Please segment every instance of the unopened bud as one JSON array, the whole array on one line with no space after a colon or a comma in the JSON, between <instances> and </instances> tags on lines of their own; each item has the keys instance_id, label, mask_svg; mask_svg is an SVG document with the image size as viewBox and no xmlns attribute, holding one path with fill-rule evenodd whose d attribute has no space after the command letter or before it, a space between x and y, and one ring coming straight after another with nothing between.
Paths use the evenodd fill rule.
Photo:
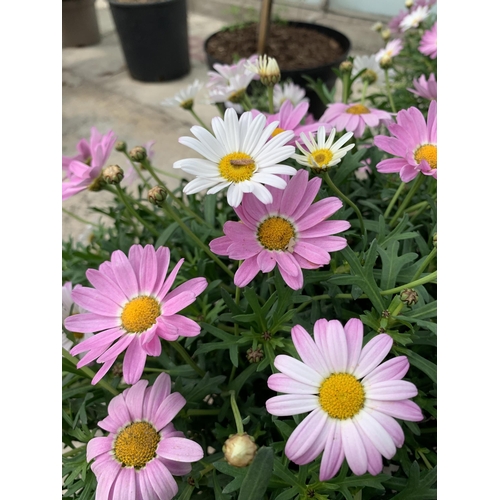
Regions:
<instances>
[{"instance_id":1,"label":"unopened bud","mask_svg":"<svg viewBox=\"0 0 500 500\"><path fill-rule=\"evenodd\" d=\"M261 345L258 345L256 349L251 348L246 351L247 355L246 356L249 362L251 363L255 363L259 362L263 359L264 355Z\"/></svg>"},{"instance_id":2,"label":"unopened bud","mask_svg":"<svg viewBox=\"0 0 500 500\"><path fill-rule=\"evenodd\" d=\"M127 145L125 141L117 141L115 145L115 150L119 152L125 152L127 149Z\"/></svg>"},{"instance_id":3,"label":"unopened bud","mask_svg":"<svg viewBox=\"0 0 500 500\"><path fill-rule=\"evenodd\" d=\"M436 247L437 247L437 233L435 233L433 237L433 246Z\"/></svg>"},{"instance_id":4,"label":"unopened bud","mask_svg":"<svg viewBox=\"0 0 500 500\"><path fill-rule=\"evenodd\" d=\"M383 24L380 22L376 22L371 28L372 30L377 32L381 32L383 28Z\"/></svg>"},{"instance_id":5,"label":"unopened bud","mask_svg":"<svg viewBox=\"0 0 500 500\"><path fill-rule=\"evenodd\" d=\"M379 64L382 69L388 69L392 67L393 66L393 62L392 57L386 54L380 59Z\"/></svg>"},{"instance_id":6,"label":"unopened bud","mask_svg":"<svg viewBox=\"0 0 500 500\"><path fill-rule=\"evenodd\" d=\"M372 84L376 82L377 80L377 75L374 71L370 69L366 69L362 75L361 78L363 82L367 82L368 84Z\"/></svg>"},{"instance_id":7,"label":"unopened bud","mask_svg":"<svg viewBox=\"0 0 500 500\"><path fill-rule=\"evenodd\" d=\"M381 35L384 41L388 41L390 39L391 35L392 34L390 29L385 29L381 31Z\"/></svg>"},{"instance_id":8,"label":"unopened bud","mask_svg":"<svg viewBox=\"0 0 500 500\"><path fill-rule=\"evenodd\" d=\"M406 0L405 2L405 6L409 9L411 9L413 7L414 3L414 1L412 0Z\"/></svg>"},{"instance_id":9,"label":"unopened bud","mask_svg":"<svg viewBox=\"0 0 500 500\"><path fill-rule=\"evenodd\" d=\"M346 73L349 74L352 72L353 64L351 61L348 60L341 63L340 62L339 68L341 72L341 73L346 74Z\"/></svg>"},{"instance_id":10,"label":"unopened bud","mask_svg":"<svg viewBox=\"0 0 500 500\"><path fill-rule=\"evenodd\" d=\"M400 297L401 301L409 306L411 306L415 305L418 301L418 294L416 290L411 288L407 289L405 289L400 293Z\"/></svg>"},{"instance_id":11,"label":"unopened bud","mask_svg":"<svg viewBox=\"0 0 500 500\"><path fill-rule=\"evenodd\" d=\"M162 187L157 185L149 190L148 193L148 198L149 202L157 206L161 206L166 199L167 197L167 191Z\"/></svg>"},{"instance_id":12,"label":"unopened bud","mask_svg":"<svg viewBox=\"0 0 500 500\"><path fill-rule=\"evenodd\" d=\"M236 467L245 467L251 463L255 456L257 449L254 438L245 433L241 434L235 434L230 436L225 442L223 448L224 457L229 464Z\"/></svg>"},{"instance_id":13,"label":"unopened bud","mask_svg":"<svg viewBox=\"0 0 500 500\"><path fill-rule=\"evenodd\" d=\"M134 161L140 162L147 158L147 153L145 148L141 146L137 146L132 149L129 153L130 157Z\"/></svg>"},{"instance_id":14,"label":"unopened bud","mask_svg":"<svg viewBox=\"0 0 500 500\"><path fill-rule=\"evenodd\" d=\"M106 182L106 183L115 185L120 183L123 178L124 174L123 169L117 165L111 165L104 168L102 174L103 178Z\"/></svg>"}]
</instances>

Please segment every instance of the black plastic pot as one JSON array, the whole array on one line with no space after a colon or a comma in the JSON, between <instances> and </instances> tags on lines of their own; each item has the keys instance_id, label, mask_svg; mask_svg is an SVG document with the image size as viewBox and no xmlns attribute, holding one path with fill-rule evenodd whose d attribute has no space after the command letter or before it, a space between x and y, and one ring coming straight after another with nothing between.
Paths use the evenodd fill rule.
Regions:
<instances>
[{"instance_id":1,"label":"black plastic pot","mask_svg":"<svg viewBox=\"0 0 500 500\"><path fill-rule=\"evenodd\" d=\"M167 81L179 78L189 73L190 68L187 19L187 0L161 0L150 3L129 3L112 0L108 0L125 59L132 78L141 81L150 82Z\"/></svg>"},{"instance_id":2,"label":"black plastic pot","mask_svg":"<svg viewBox=\"0 0 500 500\"><path fill-rule=\"evenodd\" d=\"M307 80L303 79L303 75L307 75L315 80L320 79L325 83L328 89L332 89L338 76L332 70L332 68L338 68L341 62L347 59L351 46L350 40L342 33L326 26L303 22L287 21L290 26L312 29L336 40L344 51L342 56L325 65L295 70L281 71L281 82L290 78L294 83L304 88L310 103L309 110L317 120L324 113L326 107L314 91L307 87ZM211 38L215 36L218 32L213 34L205 40L204 46L208 67L212 70L215 63L224 64L212 56L207 51L207 46Z\"/></svg>"}]
</instances>

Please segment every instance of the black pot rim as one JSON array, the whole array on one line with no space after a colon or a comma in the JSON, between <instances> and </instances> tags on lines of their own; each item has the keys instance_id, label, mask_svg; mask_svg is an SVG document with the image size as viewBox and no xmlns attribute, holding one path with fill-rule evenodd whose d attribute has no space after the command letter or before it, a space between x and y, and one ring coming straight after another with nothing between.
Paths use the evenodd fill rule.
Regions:
<instances>
[{"instance_id":1,"label":"black pot rim","mask_svg":"<svg viewBox=\"0 0 500 500\"><path fill-rule=\"evenodd\" d=\"M348 37L344 34L330 27L318 24L296 21L287 21L287 24L296 27L310 28L328 35L332 38L339 42L344 51L343 55L336 59L328 63L323 65L291 70L282 71L282 73L290 76L293 75L300 75L306 71L314 69L315 70L329 69L333 65L338 64L346 59L351 49L351 43ZM219 30L208 37L204 43L204 50L208 57L207 47L210 40L223 30ZM227 64L217 60L214 56L209 56L217 63L222 64ZM246 24L254 24L253 22Z\"/></svg>"},{"instance_id":2,"label":"black pot rim","mask_svg":"<svg viewBox=\"0 0 500 500\"><path fill-rule=\"evenodd\" d=\"M168 4L177 3L183 0L157 0L153 2L143 3L134 3L122 2L115 0L106 0L109 4L120 8L129 9L135 9L139 8L143 9L150 8L154 8L164 4Z\"/></svg>"}]
</instances>

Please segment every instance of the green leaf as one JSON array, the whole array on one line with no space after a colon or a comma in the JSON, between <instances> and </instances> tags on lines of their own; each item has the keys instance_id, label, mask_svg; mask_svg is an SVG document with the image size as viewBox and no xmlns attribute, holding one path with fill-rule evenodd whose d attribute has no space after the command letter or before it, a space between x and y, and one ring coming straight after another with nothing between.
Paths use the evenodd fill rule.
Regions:
<instances>
[{"instance_id":1,"label":"green leaf","mask_svg":"<svg viewBox=\"0 0 500 500\"><path fill-rule=\"evenodd\" d=\"M213 466L220 472L234 478L231 482L226 485L222 491L225 494L233 492L239 489L246 474L246 469L242 468L237 468L231 465L224 461L218 461L213 463Z\"/></svg>"},{"instance_id":2,"label":"green leaf","mask_svg":"<svg viewBox=\"0 0 500 500\"><path fill-rule=\"evenodd\" d=\"M404 348L399 348L398 346L398 351L407 356L410 364L414 366L423 372L430 377L433 382L437 383L437 366L433 363L411 350Z\"/></svg>"},{"instance_id":3,"label":"green leaf","mask_svg":"<svg viewBox=\"0 0 500 500\"><path fill-rule=\"evenodd\" d=\"M175 231L179 226L177 222L173 222L160 234L155 243L155 249L157 249L165 244L173 234Z\"/></svg>"},{"instance_id":4,"label":"green leaf","mask_svg":"<svg viewBox=\"0 0 500 500\"><path fill-rule=\"evenodd\" d=\"M400 256L398 254L400 243L394 239L387 246L387 252L379 244L377 249L382 261L382 274L380 284L381 289L387 290L395 287L398 275L403 267L413 261L419 256L415 253L407 253Z\"/></svg>"},{"instance_id":5,"label":"green leaf","mask_svg":"<svg viewBox=\"0 0 500 500\"><path fill-rule=\"evenodd\" d=\"M243 480L238 498L238 500L255 500L264 498L268 483L272 476L273 454L273 449L268 447L262 446L257 452L255 457L248 468L247 474Z\"/></svg>"},{"instance_id":6,"label":"green leaf","mask_svg":"<svg viewBox=\"0 0 500 500\"><path fill-rule=\"evenodd\" d=\"M417 461L414 461L411 466L409 477L406 487L399 493L394 496L392 500L431 500L437 498L437 490L430 488L435 485L437 476L437 467L434 467L432 470L421 473L419 465Z\"/></svg>"}]
</instances>

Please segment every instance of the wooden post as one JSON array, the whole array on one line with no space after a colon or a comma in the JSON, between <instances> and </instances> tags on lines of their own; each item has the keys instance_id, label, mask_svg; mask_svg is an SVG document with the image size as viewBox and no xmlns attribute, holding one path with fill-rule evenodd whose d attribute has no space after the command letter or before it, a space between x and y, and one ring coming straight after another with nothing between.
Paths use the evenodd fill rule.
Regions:
<instances>
[{"instance_id":1,"label":"wooden post","mask_svg":"<svg viewBox=\"0 0 500 500\"><path fill-rule=\"evenodd\" d=\"M271 13L272 9L272 0L262 0L260 19L258 30L258 42L257 51L259 55L263 55L266 53L267 41L269 33Z\"/></svg>"}]
</instances>

